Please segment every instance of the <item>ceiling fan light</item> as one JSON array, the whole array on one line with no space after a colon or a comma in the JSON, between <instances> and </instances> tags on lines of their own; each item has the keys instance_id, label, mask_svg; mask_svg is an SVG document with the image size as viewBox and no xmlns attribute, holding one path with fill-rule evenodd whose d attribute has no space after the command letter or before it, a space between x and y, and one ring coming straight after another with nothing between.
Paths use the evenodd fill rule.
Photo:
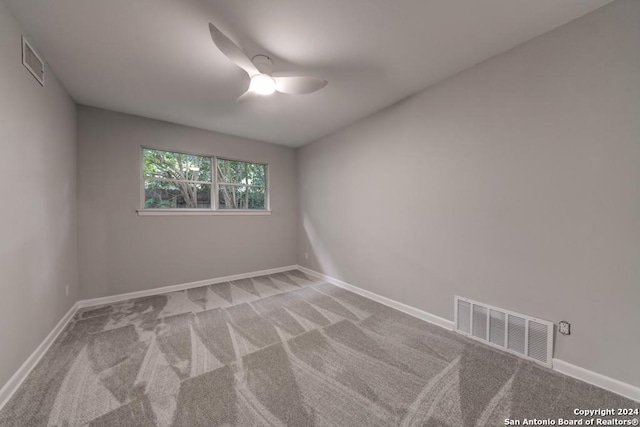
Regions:
<instances>
[{"instance_id":1,"label":"ceiling fan light","mask_svg":"<svg viewBox=\"0 0 640 427\"><path fill-rule=\"evenodd\" d=\"M255 74L251 79L250 85L249 89L256 93L260 95L270 95L274 93L276 89L276 85L275 81L271 76L264 74Z\"/></svg>"}]
</instances>

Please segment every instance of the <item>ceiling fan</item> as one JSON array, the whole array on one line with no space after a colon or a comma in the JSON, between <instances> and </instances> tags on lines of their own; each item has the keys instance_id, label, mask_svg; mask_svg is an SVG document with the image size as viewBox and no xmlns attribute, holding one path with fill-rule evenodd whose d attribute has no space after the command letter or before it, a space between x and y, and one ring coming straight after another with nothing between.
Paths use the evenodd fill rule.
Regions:
<instances>
[{"instance_id":1,"label":"ceiling fan","mask_svg":"<svg viewBox=\"0 0 640 427\"><path fill-rule=\"evenodd\" d=\"M306 94L318 91L327 85L327 81L316 77L306 76L290 76L288 77L271 75L273 64L270 58L265 55L257 55L250 59L234 42L211 23L209 25L212 40L221 52L248 74L251 80L248 90L236 100L241 102L261 96L272 95L275 91L287 94Z\"/></svg>"}]
</instances>

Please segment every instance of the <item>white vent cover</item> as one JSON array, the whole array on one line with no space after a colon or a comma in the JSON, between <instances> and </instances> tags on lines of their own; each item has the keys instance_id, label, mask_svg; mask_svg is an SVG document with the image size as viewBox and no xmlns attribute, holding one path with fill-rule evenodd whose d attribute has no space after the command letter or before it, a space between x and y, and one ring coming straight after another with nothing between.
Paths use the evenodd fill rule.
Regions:
<instances>
[{"instance_id":1,"label":"white vent cover","mask_svg":"<svg viewBox=\"0 0 640 427\"><path fill-rule=\"evenodd\" d=\"M552 362L553 323L499 308L475 301L455 296L455 330L464 335L509 352L545 365L551 368Z\"/></svg>"},{"instance_id":2,"label":"white vent cover","mask_svg":"<svg viewBox=\"0 0 640 427\"><path fill-rule=\"evenodd\" d=\"M22 63L30 72L41 85L44 86L44 63L28 41L23 35L22 40Z\"/></svg>"}]
</instances>

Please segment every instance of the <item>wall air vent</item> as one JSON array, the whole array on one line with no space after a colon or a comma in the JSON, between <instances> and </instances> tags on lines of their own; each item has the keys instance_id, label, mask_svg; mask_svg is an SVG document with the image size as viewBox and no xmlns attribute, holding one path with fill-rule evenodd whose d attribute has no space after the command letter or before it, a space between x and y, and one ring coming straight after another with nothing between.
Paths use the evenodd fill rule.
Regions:
<instances>
[{"instance_id":1,"label":"wall air vent","mask_svg":"<svg viewBox=\"0 0 640 427\"><path fill-rule=\"evenodd\" d=\"M456 296L454 309L455 313L455 328L456 332L498 348L544 365L548 367L552 367L553 323L460 297Z\"/></svg>"},{"instance_id":2,"label":"wall air vent","mask_svg":"<svg viewBox=\"0 0 640 427\"><path fill-rule=\"evenodd\" d=\"M40 84L40 85L44 86L44 63L36 52L31 45L23 35L22 40L22 63L30 72Z\"/></svg>"}]
</instances>

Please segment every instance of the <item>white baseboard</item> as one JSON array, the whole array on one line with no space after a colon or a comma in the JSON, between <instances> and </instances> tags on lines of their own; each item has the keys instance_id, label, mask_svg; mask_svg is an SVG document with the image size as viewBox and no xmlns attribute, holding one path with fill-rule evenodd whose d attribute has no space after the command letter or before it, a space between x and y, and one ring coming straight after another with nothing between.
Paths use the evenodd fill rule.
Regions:
<instances>
[{"instance_id":1,"label":"white baseboard","mask_svg":"<svg viewBox=\"0 0 640 427\"><path fill-rule=\"evenodd\" d=\"M581 367L572 364L559 359L553 359L553 369L561 373L620 395L633 400L640 402L640 388L632 385Z\"/></svg>"},{"instance_id":2,"label":"white baseboard","mask_svg":"<svg viewBox=\"0 0 640 427\"><path fill-rule=\"evenodd\" d=\"M0 390L0 409L2 409L14 393L20 386L32 370L38 363L66 326L73 317L78 308L78 303L76 302L62 318L35 350L9 380Z\"/></svg>"},{"instance_id":3,"label":"white baseboard","mask_svg":"<svg viewBox=\"0 0 640 427\"><path fill-rule=\"evenodd\" d=\"M385 305L412 316L444 328L450 330L454 330L454 322L396 301L392 299L385 297L363 289L332 277L307 268L299 265L298 264L297 268L308 274L327 281L335 285Z\"/></svg>"},{"instance_id":4,"label":"white baseboard","mask_svg":"<svg viewBox=\"0 0 640 427\"><path fill-rule=\"evenodd\" d=\"M83 308L114 303L131 299L161 294L199 287L219 283L237 280L282 272L298 268L297 264L283 267L276 268L228 276L168 286L146 290L127 293L78 301L79 308Z\"/></svg>"},{"instance_id":5,"label":"white baseboard","mask_svg":"<svg viewBox=\"0 0 640 427\"><path fill-rule=\"evenodd\" d=\"M553 359L553 364L552 369L558 372L591 384L633 400L640 402L640 388L572 364L559 359ZM449 330L454 330L454 322L382 296L302 266L297 265L297 268L310 275L327 281L337 286L348 290L408 314Z\"/></svg>"}]
</instances>

